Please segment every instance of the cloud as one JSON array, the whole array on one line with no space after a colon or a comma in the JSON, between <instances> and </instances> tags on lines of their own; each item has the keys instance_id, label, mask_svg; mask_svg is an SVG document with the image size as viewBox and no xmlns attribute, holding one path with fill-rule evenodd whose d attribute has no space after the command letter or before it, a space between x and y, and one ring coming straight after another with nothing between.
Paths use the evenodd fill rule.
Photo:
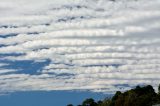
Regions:
<instances>
[{"instance_id":1,"label":"cloud","mask_svg":"<svg viewBox=\"0 0 160 106\"><path fill-rule=\"evenodd\" d=\"M0 68L0 74L3 74L12 72L16 72L16 70L12 69L5 69L1 68L3 69Z\"/></svg>"},{"instance_id":2,"label":"cloud","mask_svg":"<svg viewBox=\"0 0 160 106\"><path fill-rule=\"evenodd\" d=\"M112 93L118 90L124 91L137 85L150 84L155 87L158 86L160 71L160 46L159 48L160 40L159 36L160 32L160 14L159 10L160 5L159 0L151 1L147 1L143 0L135 1L120 0L115 2L103 0L99 1L89 0L63 0L59 1L47 0L17 0L14 2L10 0L1 0L0 6L0 10L3 14L0 15L0 86L0 92L28 91L33 90L42 90L46 91L53 90L90 90L94 92L103 92ZM23 71L19 69L18 64L16 70L8 66L19 62L32 61L36 63L45 62L46 60L50 60L43 66L37 66L42 68L38 70L34 70L23 69ZM29 71L34 71L34 74L30 74ZM28 72L28 73L23 72L24 70ZM34 65L30 64L34 68Z\"/></svg>"}]
</instances>

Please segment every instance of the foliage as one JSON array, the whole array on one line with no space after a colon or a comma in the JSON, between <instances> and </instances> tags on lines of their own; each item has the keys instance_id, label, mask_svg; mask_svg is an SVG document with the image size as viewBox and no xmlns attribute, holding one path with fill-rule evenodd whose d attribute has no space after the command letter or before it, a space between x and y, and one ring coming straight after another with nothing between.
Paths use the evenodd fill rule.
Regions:
<instances>
[{"instance_id":1,"label":"foliage","mask_svg":"<svg viewBox=\"0 0 160 106\"><path fill-rule=\"evenodd\" d=\"M86 99L82 104L82 106L97 106L97 103L93 100L95 99L90 98L88 99Z\"/></svg>"},{"instance_id":2,"label":"foliage","mask_svg":"<svg viewBox=\"0 0 160 106\"><path fill-rule=\"evenodd\" d=\"M158 89L158 93L160 96L160 85L159 83Z\"/></svg>"},{"instance_id":3,"label":"foliage","mask_svg":"<svg viewBox=\"0 0 160 106\"><path fill-rule=\"evenodd\" d=\"M155 92L152 86L150 85L146 85L148 86L144 86L142 87L138 86L135 88L127 91L123 93L119 91L116 92L114 96L110 99L104 99L103 101L99 101L95 102L94 99L90 98L87 99L83 101L81 105L77 105L80 106L151 106L155 104L160 104L160 84L158 88L158 93L155 93Z\"/></svg>"}]
</instances>

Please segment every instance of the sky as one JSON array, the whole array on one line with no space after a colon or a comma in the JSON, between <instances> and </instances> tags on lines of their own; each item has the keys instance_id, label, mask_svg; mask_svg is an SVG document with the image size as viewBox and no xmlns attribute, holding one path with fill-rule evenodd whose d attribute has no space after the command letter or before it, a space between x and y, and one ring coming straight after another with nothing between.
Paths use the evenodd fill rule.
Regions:
<instances>
[{"instance_id":1,"label":"sky","mask_svg":"<svg viewBox=\"0 0 160 106\"><path fill-rule=\"evenodd\" d=\"M105 94L113 94L116 90L124 91L132 88L138 85L152 85L155 89L158 86L160 78L160 0L154 0L150 1L142 0L73 0L0 0L0 79L0 104L8 101L21 100L24 95L28 95L22 99L39 97L39 101L41 102L49 100L53 96L54 99L58 99L54 95L62 94L61 98L64 100L64 95L73 95L73 97L77 94L80 98L77 98L77 104L83 98L92 95L96 99L100 98ZM5 106L10 106L9 104L5 104ZM64 103L58 106L64 106ZM42 94L42 97L38 96ZM69 97L70 101L72 97ZM20 104L15 106L21 106Z\"/></svg>"},{"instance_id":2,"label":"sky","mask_svg":"<svg viewBox=\"0 0 160 106\"><path fill-rule=\"evenodd\" d=\"M0 105L3 106L67 106L67 104L72 104L76 106L77 105L83 103L81 102L87 98L94 98L96 101L104 99L104 98L109 96L109 97L111 96L106 94L100 93L96 93L85 91L76 92L74 91L47 91L49 92L43 91L29 91L25 92L16 92L9 94L8 94L4 96L0 96Z\"/></svg>"}]
</instances>

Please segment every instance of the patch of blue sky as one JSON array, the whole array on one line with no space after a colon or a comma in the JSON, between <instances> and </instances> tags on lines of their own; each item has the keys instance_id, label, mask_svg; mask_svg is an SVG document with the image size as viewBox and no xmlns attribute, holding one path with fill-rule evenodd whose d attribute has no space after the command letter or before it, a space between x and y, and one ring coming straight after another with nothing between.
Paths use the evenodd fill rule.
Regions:
<instances>
[{"instance_id":1,"label":"patch of blue sky","mask_svg":"<svg viewBox=\"0 0 160 106\"><path fill-rule=\"evenodd\" d=\"M1 95L0 98L0 106L66 106L67 104L74 103L72 104L77 105L81 103L83 103L81 102L87 98L94 98L96 100L100 100L105 98L106 97L111 97L111 95L107 94L99 93L95 93L87 91L47 91L49 92L41 91L27 91L25 92L16 92L9 94L5 95Z\"/></svg>"},{"instance_id":2,"label":"patch of blue sky","mask_svg":"<svg viewBox=\"0 0 160 106\"><path fill-rule=\"evenodd\" d=\"M27 60L23 61L25 60L18 61L4 60L0 60L0 63L9 64L1 67L1 68L8 69L14 69L18 71L14 72L15 73L19 74L23 73L24 74L28 74L32 75L39 74L38 72L42 70L44 66L48 65L50 62L50 60L40 61L42 62L36 62L32 60Z\"/></svg>"}]
</instances>

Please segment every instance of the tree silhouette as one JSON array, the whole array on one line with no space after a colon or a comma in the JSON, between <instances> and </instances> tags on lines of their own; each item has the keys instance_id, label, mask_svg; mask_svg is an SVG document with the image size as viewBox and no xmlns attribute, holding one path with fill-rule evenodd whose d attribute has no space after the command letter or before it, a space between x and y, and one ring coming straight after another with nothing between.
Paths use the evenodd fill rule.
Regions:
<instances>
[{"instance_id":1,"label":"tree silhouette","mask_svg":"<svg viewBox=\"0 0 160 106\"><path fill-rule=\"evenodd\" d=\"M160 104L160 84L158 88L158 93L155 93L155 92L152 86L150 85L146 85L148 86L142 86L144 87L138 86L135 88L127 91L123 93L122 93L119 91L117 91L113 97L109 99L105 99L102 101L95 102L94 99L90 98L87 99L83 101L82 105L77 105L80 106L151 106L156 104ZM72 106L74 105L70 105L68 106Z\"/></svg>"},{"instance_id":2,"label":"tree silhouette","mask_svg":"<svg viewBox=\"0 0 160 106\"><path fill-rule=\"evenodd\" d=\"M97 106L97 103L93 100L95 99L90 98L88 99L86 99L82 104L82 106Z\"/></svg>"},{"instance_id":3,"label":"tree silhouette","mask_svg":"<svg viewBox=\"0 0 160 106\"><path fill-rule=\"evenodd\" d=\"M159 83L158 89L158 93L160 96L160 85Z\"/></svg>"},{"instance_id":4,"label":"tree silhouette","mask_svg":"<svg viewBox=\"0 0 160 106\"><path fill-rule=\"evenodd\" d=\"M67 106L74 106L72 104L68 104Z\"/></svg>"}]
</instances>

